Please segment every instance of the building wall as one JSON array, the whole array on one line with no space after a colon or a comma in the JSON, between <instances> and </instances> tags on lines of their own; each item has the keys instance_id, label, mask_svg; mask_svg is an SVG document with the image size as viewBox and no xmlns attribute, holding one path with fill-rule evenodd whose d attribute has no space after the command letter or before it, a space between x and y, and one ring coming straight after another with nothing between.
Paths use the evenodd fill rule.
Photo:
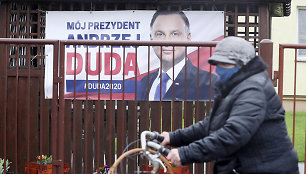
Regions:
<instances>
[{"instance_id":1,"label":"building wall","mask_svg":"<svg viewBox=\"0 0 306 174\"><path fill-rule=\"evenodd\" d=\"M294 44L298 43L298 8L306 8L306 0L292 0L291 5L291 13L289 17L273 17L271 27L271 38L274 43L273 60L273 71L278 71L279 61L279 44L282 43L294 43ZM284 101L287 101L285 106L287 110L292 110L293 106L292 100L290 98L294 93L294 74L295 66L294 62L295 58L295 53L294 49L286 49L284 56L284 85L283 87ZM298 62L297 65L296 91L296 95L303 96L297 98L302 100L302 99L306 94L306 80L305 76L306 72L306 61L302 62ZM306 111L306 103L299 109Z\"/></svg>"},{"instance_id":2,"label":"building wall","mask_svg":"<svg viewBox=\"0 0 306 174\"><path fill-rule=\"evenodd\" d=\"M305 112L306 110L306 99L302 97L300 97L296 100L295 105L295 111L298 112ZM285 97L283 100L283 105L286 111L293 111L294 107L293 103L294 101L293 102L293 97Z\"/></svg>"}]
</instances>

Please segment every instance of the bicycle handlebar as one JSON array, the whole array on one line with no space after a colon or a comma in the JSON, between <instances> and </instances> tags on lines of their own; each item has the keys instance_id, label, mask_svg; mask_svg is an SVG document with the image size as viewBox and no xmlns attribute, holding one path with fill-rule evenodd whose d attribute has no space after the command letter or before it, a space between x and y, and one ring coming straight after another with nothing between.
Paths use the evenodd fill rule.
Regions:
<instances>
[{"instance_id":1,"label":"bicycle handlebar","mask_svg":"<svg viewBox=\"0 0 306 174\"><path fill-rule=\"evenodd\" d=\"M153 141L156 140L162 142L164 139L163 135L162 137L158 132L143 131L141 134L141 143L142 149L146 150L147 146L151 147L155 149L159 152L166 156L170 151L170 150L161 145L158 144ZM146 137L148 134L150 142L149 140L147 143Z\"/></svg>"},{"instance_id":2,"label":"bicycle handlebar","mask_svg":"<svg viewBox=\"0 0 306 174\"><path fill-rule=\"evenodd\" d=\"M163 146L151 141L147 142L147 144L148 146L158 150L158 152L159 152L165 156L167 156L170 151L170 150L166 148Z\"/></svg>"},{"instance_id":3,"label":"bicycle handlebar","mask_svg":"<svg viewBox=\"0 0 306 174\"><path fill-rule=\"evenodd\" d=\"M151 138L154 139L158 140L158 142L162 142L164 139L164 137L159 134L159 133L155 131L153 132L154 136L154 137Z\"/></svg>"},{"instance_id":4,"label":"bicycle handlebar","mask_svg":"<svg viewBox=\"0 0 306 174\"><path fill-rule=\"evenodd\" d=\"M159 144L156 141L162 142L165 138L162 136L157 132L143 131L140 138L141 142L141 148L138 148L130 150L122 154L112 166L110 169L110 173L114 173L116 168L122 159L130 155L138 152L142 152L141 155L145 156L151 163L153 167L153 168L150 173L156 173L160 167L161 165L164 170L164 174L165 173L167 172L166 165L169 170L170 174L174 174L171 166L168 161L163 155L167 156L170 151L170 150Z\"/></svg>"}]
</instances>

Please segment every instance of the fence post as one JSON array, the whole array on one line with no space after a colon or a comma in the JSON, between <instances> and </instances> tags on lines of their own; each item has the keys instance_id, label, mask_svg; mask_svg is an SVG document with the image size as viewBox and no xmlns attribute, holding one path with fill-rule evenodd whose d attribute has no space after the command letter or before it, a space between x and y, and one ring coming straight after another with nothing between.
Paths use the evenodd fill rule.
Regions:
<instances>
[{"instance_id":1,"label":"fence post","mask_svg":"<svg viewBox=\"0 0 306 174\"><path fill-rule=\"evenodd\" d=\"M0 78L1 82L0 87L0 156L3 158L6 154L6 120L5 122L6 116L6 106L7 102L6 100L7 92L6 88L7 84L7 53L7 48L4 44L0 46L0 53L1 51L0 58ZM4 26L0 28L0 38L5 38L6 36L6 22L7 16L6 14L7 10L7 6L5 3L1 4L0 2L0 26Z\"/></svg>"},{"instance_id":2,"label":"fence post","mask_svg":"<svg viewBox=\"0 0 306 174\"><path fill-rule=\"evenodd\" d=\"M272 76L273 60L273 42L271 40L267 39L263 39L260 43L259 48L259 54L263 59L268 66L267 71L269 75L269 76L272 80Z\"/></svg>"}]
</instances>

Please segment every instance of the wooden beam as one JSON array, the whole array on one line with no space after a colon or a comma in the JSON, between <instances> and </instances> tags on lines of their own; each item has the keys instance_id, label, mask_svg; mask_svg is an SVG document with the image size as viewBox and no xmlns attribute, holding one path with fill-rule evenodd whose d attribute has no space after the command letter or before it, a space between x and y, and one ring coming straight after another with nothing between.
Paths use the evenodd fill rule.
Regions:
<instances>
[{"instance_id":1,"label":"wooden beam","mask_svg":"<svg viewBox=\"0 0 306 174\"><path fill-rule=\"evenodd\" d=\"M259 5L259 42L264 39L270 39L270 19L269 10L267 5Z\"/></svg>"},{"instance_id":2,"label":"wooden beam","mask_svg":"<svg viewBox=\"0 0 306 174\"><path fill-rule=\"evenodd\" d=\"M283 3L288 3L292 1L290 0L242 0L238 1L234 0L203 0L199 1L195 0L191 0L187 2L190 3L233 3L237 4L242 3L266 3L264 4L270 3L274 3L278 2ZM22 0L22 2L40 2L44 3L51 2L68 2L66 3L75 2L88 2L88 0L45 0ZM105 3L129 3L132 1L128 0L91 0L90 2L96 3L94 2ZM156 2L161 3L173 3L173 0L159 0ZM148 1L146 0L134 0L131 2L136 3L148 3ZM178 0L174 2L177 3L183 3L187 1L183 0ZM20 2L21 2L21 0L15 0L13 1ZM1 2L3 2L9 1L7 0Z\"/></svg>"},{"instance_id":3,"label":"wooden beam","mask_svg":"<svg viewBox=\"0 0 306 174\"><path fill-rule=\"evenodd\" d=\"M6 48L4 45L0 45L0 52L3 54L0 54L0 81L1 79L0 88L0 121L1 119L0 128L0 156L3 157L4 155L4 137L5 139L4 132L5 132L4 129L6 129L3 121L6 114L5 112L6 108L5 101L6 103L6 90L5 85L7 84L6 81L6 67L7 69L5 58L6 60L7 55L4 53L7 53ZM0 3L0 38L4 38L6 37L7 23L7 6L5 3L1 3L1 0Z\"/></svg>"}]
</instances>

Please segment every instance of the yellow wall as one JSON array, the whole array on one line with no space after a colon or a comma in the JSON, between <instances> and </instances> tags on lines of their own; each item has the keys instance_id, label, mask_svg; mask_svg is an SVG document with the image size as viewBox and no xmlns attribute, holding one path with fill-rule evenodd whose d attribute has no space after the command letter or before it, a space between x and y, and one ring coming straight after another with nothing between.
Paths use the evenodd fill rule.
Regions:
<instances>
[{"instance_id":1,"label":"yellow wall","mask_svg":"<svg viewBox=\"0 0 306 174\"><path fill-rule=\"evenodd\" d=\"M298 38L297 34L298 28L298 19L297 12L300 7L306 8L306 0L292 0L291 5L291 13L289 17L272 17L272 29L271 36L274 43L273 62L273 71L278 70L279 43L298 43ZM294 50L290 49L286 49L284 59L284 86L283 95L294 95ZM297 67L297 90L296 94L306 96L306 61L304 62L298 62ZM305 108L306 110L306 105Z\"/></svg>"}]
</instances>

